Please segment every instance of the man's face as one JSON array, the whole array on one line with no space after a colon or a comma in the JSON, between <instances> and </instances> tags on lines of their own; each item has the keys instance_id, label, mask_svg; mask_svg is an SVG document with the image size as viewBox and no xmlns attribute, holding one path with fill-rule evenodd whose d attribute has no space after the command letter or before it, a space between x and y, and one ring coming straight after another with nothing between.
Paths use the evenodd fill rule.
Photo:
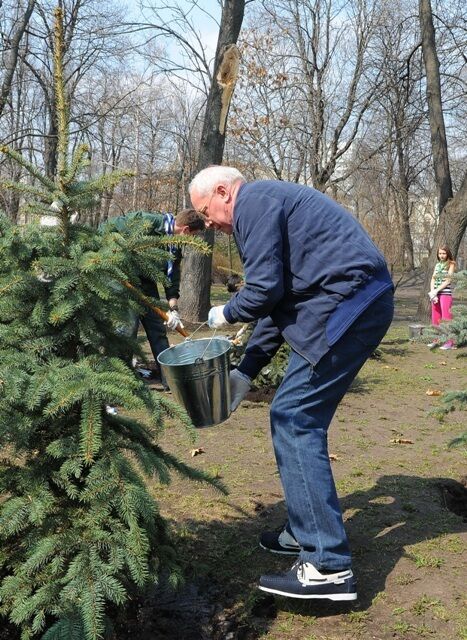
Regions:
<instances>
[{"instance_id":1,"label":"man's face","mask_svg":"<svg viewBox=\"0 0 467 640\"><path fill-rule=\"evenodd\" d=\"M202 196L194 189L191 193L191 201L193 206L197 211L205 220L206 227L222 231L227 234L232 234L233 224L233 207L234 201L232 195L232 188L228 185L218 184L210 194Z\"/></svg>"}]
</instances>

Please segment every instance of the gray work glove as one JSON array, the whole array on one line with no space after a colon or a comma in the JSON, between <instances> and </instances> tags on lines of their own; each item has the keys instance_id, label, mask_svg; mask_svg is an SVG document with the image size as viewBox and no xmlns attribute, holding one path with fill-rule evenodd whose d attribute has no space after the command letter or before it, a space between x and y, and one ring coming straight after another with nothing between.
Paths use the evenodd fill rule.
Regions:
<instances>
[{"instance_id":1,"label":"gray work glove","mask_svg":"<svg viewBox=\"0 0 467 640\"><path fill-rule=\"evenodd\" d=\"M236 410L240 403L251 388L251 378L245 374L241 373L237 369L233 369L230 373L231 408L232 412Z\"/></svg>"},{"instance_id":2,"label":"gray work glove","mask_svg":"<svg viewBox=\"0 0 467 640\"><path fill-rule=\"evenodd\" d=\"M172 330L176 330L178 328L176 327L184 328L180 318L179 312L175 310L169 310L167 315L167 319L166 323L165 323L168 329Z\"/></svg>"}]
</instances>

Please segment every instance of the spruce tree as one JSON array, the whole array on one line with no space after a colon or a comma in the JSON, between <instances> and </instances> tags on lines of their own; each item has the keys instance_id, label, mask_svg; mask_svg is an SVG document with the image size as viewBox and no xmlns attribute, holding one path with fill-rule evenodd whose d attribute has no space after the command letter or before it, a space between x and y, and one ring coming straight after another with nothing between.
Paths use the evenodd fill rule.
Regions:
<instances>
[{"instance_id":1,"label":"spruce tree","mask_svg":"<svg viewBox=\"0 0 467 640\"><path fill-rule=\"evenodd\" d=\"M172 469L191 478L216 483L164 451L158 443L166 415L176 418L188 431L193 430L185 413L163 395L151 392L126 363L138 346L120 329L125 326L129 311L143 311L123 282L138 283L141 275L155 279L164 278L153 266L167 261L168 242L188 243L204 251L205 245L197 238L162 239L148 236L140 225L124 236L112 231L102 233L71 223L72 214L94 207L104 189L121 181L123 174L115 173L86 181L82 178L89 154L84 144L69 156L69 112L63 80L63 14L60 9L55 10L54 86L58 118L58 167L53 180L10 148L2 147L1 151L21 164L30 175L30 183L3 185L21 192L27 215L56 213L58 226L46 227L33 223L15 227L4 217L0 219L0 477L0 615L19 627L22 638L94 640L110 634L109 606L123 605L136 589L143 589L158 580L163 572L174 585L180 578L180 571L164 520L146 484L146 478L155 477L167 484ZM108 404L123 407L116 416L105 412Z\"/></svg>"}]
</instances>

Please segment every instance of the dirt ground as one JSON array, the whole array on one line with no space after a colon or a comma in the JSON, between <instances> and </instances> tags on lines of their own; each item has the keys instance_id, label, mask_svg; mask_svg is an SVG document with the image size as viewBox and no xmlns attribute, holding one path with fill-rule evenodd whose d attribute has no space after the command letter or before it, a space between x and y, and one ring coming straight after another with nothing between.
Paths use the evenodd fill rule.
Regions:
<instances>
[{"instance_id":1,"label":"dirt ground","mask_svg":"<svg viewBox=\"0 0 467 640\"><path fill-rule=\"evenodd\" d=\"M409 328L415 309L417 287L398 288L395 320L381 347L381 358L369 360L338 409L330 429L329 440L332 463L353 554L353 568L358 580L359 599L353 604L335 604L324 601L300 601L267 595L256 588L260 574L288 570L293 560L266 552L257 546L261 532L279 527L285 520L285 507L270 440L268 411L272 394L254 394L222 425L197 430L198 442L194 446L181 426L169 423L160 444L184 461L221 479L229 490L227 497L208 487L174 477L170 486L152 485L154 495L171 526L186 578L185 585L177 594L161 586L122 612L115 638L119 640L415 640L426 638L441 640L467 640L466 573L467 539L466 530L465 449L447 447L450 441L465 430L466 413L454 412L442 423L429 413L439 404L439 396L426 393L465 388L467 377L465 350L432 352L424 345L409 341ZM17 637L16 632L3 627L0 637L10 640ZM203 448L203 453L192 458L193 446Z\"/></svg>"},{"instance_id":2,"label":"dirt ground","mask_svg":"<svg viewBox=\"0 0 467 640\"><path fill-rule=\"evenodd\" d=\"M422 344L409 341L408 327L414 314L417 289L398 289L396 319L381 346L381 358L369 360L337 411L329 435L335 477L353 553L353 568L358 580L359 600L349 605L288 599L265 594L256 588L259 574L287 570L294 560L265 552L257 546L260 532L278 527L285 521L285 509L271 445L267 401L259 402L253 394L224 424L198 430L198 443L205 453L191 457L192 445L179 427L170 424L161 444L186 462L222 479L230 493L225 497L209 488L175 478L170 486L153 485L162 513L171 523L188 581L177 596L161 588L141 603L122 638L192 640L292 640L415 639L428 637L446 640L467 639L466 582L466 532L465 449L449 448L448 443L465 429L466 413L454 412L442 423L429 413L439 404L439 396L426 393L465 388L467 367L461 351L432 352Z\"/></svg>"}]
</instances>

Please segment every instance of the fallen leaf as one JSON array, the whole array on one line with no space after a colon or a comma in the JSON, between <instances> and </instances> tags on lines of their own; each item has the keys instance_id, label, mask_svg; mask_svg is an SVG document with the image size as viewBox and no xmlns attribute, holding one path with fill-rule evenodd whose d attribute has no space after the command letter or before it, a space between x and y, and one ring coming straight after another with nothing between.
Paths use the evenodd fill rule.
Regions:
<instances>
[{"instance_id":1,"label":"fallen leaf","mask_svg":"<svg viewBox=\"0 0 467 640\"><path fill-rule=\"evenodd\" d=\"M457 370L457 367L451 367L451 370Z\"/></svg>"},{"instance_id":2,"label":"fallen leaf","mask_svg":"<svg viewBox=\"0 0 467 640\"><path fill-rule=\"evenodd\" d=\"M426 395L431 396L440 396L442 395L442 391L434 389L429 389L426 391Z\"/></svg>"},{"instance_id":3,"label":"fallen leaf","mask_svg":"<svg viewBox=\"0 0 467 640\"><path fill-rule=\"evenodd\" d=\"M445 361L441 361L439 364L443 366L446 366L447 364L447 362Z\"/></svg>"},{"instance_id":4,"label":"fallen leaf","mask_svg":"<svg viewBox=\"0 0 467 640\"><path fill-rule=\"evenodd\" d=\"M329 460L334 461L338 461L340 459L336 454L330 453L329 456Z\"/></svg>"},{"instance_id":5,"label":"fallen leaf","mask_svg":"<svg viewBox=\"0 0 467 640\"><path fill-rule=\"evenodd\" d=\"M411 440L402 438L395 438L390 441L390 442L396 444L413 444L415 443Z\"/></svg>"},{"instance_id":6,"label":"fallen leaf","mask_svg":"<svg viewBox=\"0 0 467 640\"><path fill-rule=\"evenodd\" d=\"M196 448L191 450L190 453L191 453L191 457L194 457L203 453L205 453L205 452L204 448L200 447L201 448Z\"/></svg>"}]
</instances>

